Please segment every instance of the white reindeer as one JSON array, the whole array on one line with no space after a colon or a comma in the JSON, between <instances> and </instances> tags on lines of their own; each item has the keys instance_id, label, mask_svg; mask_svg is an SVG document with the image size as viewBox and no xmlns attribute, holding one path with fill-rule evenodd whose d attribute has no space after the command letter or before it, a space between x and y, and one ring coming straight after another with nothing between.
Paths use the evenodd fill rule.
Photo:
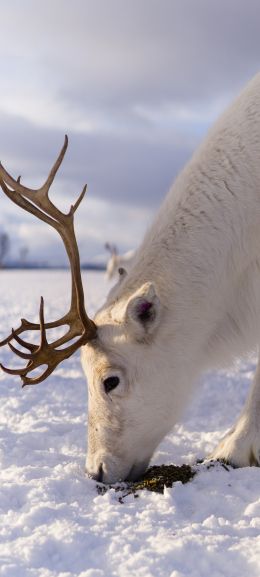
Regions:
<instances>
[{"instance_id":1,"label":"white reindeer","mask_svg":"<svg viewBox=\"0 0 260 577\"><path fill-rule=\"evenodd\" d=\"M107 242L104 247L110 252L110 257L108 260L106 270L107 278L110 280L118 274L122 275L127 271L129 271L132 265L135 252L134 250L130 250L122 254L119 254L116 246L111 244Z\"/></svg>"},{"instance_id":2,"label":"white reindeer","mask_svg":"<svg viewBox=\"0 0 260 577\"><path fill-rule=\"evenodd\" d=\"M42 190L34 192L18 183L1 167L1 186L12 200L46 220L59 231L65 243L72 266L72 306L68 314L57 322L44 324L43 304L40 311L41 345L37 350L27 343L23 345L29 349L27 367L17 370L25 384L38 382L53 370L62 357L66 358L82 343L82 360L89 387L89 407L87 471L96 480L112 483L121 479L135 480L145 470L156 447L180 417L192 394L196 381L203 371L230 363L234 358L251 350L259 344L260 330L260 74L258 74L212 128L207 138L176 180L138 251L134 264L129 273L121 277L92 322L85 313L77 253L72 228L72 219L79 200L66 217L48 200L48 189L64 153L64 148ZM250 395L238 420L213 453L212 457L243 466L260 464L260 365L258 365ZM69 336L79 334L79 340L65 349L56 349L62 339L50 344L46 341L45 328L59 325L70 322ZM18 334L29 327L40 328L25 320L23 325L9 336L4 343L14 338L24 344ZM49 367L41 377L31 378L26 374L44 362Z\"/></svg>"}]
</instances>

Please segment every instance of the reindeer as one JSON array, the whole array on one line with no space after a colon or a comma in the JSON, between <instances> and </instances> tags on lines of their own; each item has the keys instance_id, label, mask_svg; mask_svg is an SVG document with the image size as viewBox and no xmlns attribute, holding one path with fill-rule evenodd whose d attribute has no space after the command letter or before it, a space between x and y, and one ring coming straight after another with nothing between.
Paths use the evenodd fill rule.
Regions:
<instances>
[{"instance_id":1,"label":"reindeer","mask_svg":"<svg viewBox=\"0 0 260 577\"><path fill-rule=\"evenodd\" d=\"M111 244L107 242L105 245L106 250L108 250L110 254L110 257L107 263L106 271L107 277L110 281L118 272L120 276L124 273L129 270L132 264L135 251L134 250L130 250L123 254L119 254L116 246Z\"/></svg>"},{"instance_id":2,"label":"reindeer","mask_svg":"<svg viewBox=\"0 0 260 577\"><path fill-rule=\"evenodd\" d=\"M181 416L192 394L199 376L206 370L225 366L239 356L259 345L260 323L260 74L258 74L217 122L176 180L165 199L151 227L147 232L130 271L121 277L92 321L85 311L79 259L73 224L74 214L84 196L85 189L66 215L49 201L48 191L65 153L68 138L42 189L31 190L12 178L0 165L0 185L10 199L57 230L65 245L72 270L72 296L70 311L57 321L45 322L43 298L41 302L39 323L32 323L26 320L1 343L9 345L13 352L27 361L26 366L18 369L1 368L8 373L20 375L23 385L38 383L51 374L58 364L81 347L83 368L86 374L89 389L88 448L86 468L91 478L108 483L123 480L135 480L144 472L157 446ZM260 364L258 364L250 394L237 421L212 454L212 459L222 459L237 466L260 465ZM68 332L50 344L47 340L46 329L69 325ZM27 330L40 331L40 344L35 346L19 335ZM47 365L39 376L30 375L32 370Z\"/></svg>"}]
</instances>

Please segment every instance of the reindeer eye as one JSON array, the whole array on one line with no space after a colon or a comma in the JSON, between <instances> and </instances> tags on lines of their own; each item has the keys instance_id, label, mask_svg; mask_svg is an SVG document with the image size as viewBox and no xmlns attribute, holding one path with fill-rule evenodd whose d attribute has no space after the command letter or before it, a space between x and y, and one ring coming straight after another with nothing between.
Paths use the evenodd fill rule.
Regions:
<instances>
[{"instance_id":1,"label":"reindeer eye","mask_svg":"<svg viewBox=\"0 0 260 577\"><path fill-rule=\"evenodd\" d=\"M103 383L106 394L107 394L118 386L120 382L120 380L118 376L112 376L107 378L103 381Z\"/></svg>"}]
</instances>

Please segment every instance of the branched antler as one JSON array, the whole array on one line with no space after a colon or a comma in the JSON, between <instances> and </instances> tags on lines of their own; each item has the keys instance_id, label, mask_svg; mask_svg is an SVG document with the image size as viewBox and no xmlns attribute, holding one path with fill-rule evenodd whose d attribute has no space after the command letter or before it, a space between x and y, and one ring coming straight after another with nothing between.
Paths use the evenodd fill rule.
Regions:
<instances>
[{"instance_id":1,"label":"branched antler","mask_svg":"<svg viewBox=\"0 0 260 577\"><path fill-rule=\"evenodd\" d=\"M62 317L56 321L45 323L44 316L44 301L41 296L39 319L39 324L30 322L22 318L20 326L1 342L0 346L7 344L16 355L28 361L25 367L17 369L9 369L0 364L1 368L7 373L20 375L24 386L28 384L37 384L49 376L61 361L69 357L81 346L96 336L96 326L86 313L84 305L84 294L81 277L79 253L74 228L74 215L86 192L86 184L74 205L72 205L68 214L61 212L51 201L49 197L49 189L62 162L68 145L68 139L65 135L64 144L59 155L42 187L35 190L22 186L20 177L16 180L12 178L0 163L0 185L5 194L16 204L28 212L33 214L57 230L63 241L70 262L72 281L70 310ZM65 334L53 342L48 344L45 330L63 326L68 324L69 328ZM40 344L36 345L28 342L18 336L28 330L36 330L40 332ZM33 377L26 376L41 365L47 365L47 369L39 376ZM13 339L30 353L24 353L12 345ZM80 337L75 341L62 349L58 348L76 338Z\"/></svg>"}]
</instances>

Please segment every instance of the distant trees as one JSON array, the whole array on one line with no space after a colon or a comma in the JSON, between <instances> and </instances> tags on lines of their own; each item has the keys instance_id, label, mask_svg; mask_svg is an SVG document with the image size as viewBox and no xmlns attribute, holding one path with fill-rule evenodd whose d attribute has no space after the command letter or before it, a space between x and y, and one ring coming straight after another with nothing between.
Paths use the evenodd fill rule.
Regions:
<instances>
[{"instance_id":1,"label":"distant trees","mask_svg":"<svg viewBox=\"0 0 260 577\"><path fill-rule=\"evenodd\" d=\"M11 261L7 262L7 258L9 254L10 250L11 243L9 235L4 231L0 229L0 270L6 267L17 268L27 268L28 260L28 256L29 250L26 245L22 245L18 250L18 254L16 258Z\"/></svg>"},{"instance_id":2,"label":"distant trees","mask_svg":"<svg viewBox=\"0 0 260 577\"><path fill-rule=\"evenodd\" d=\"M10 240L8 234L5 232L0 232L0 268L3 268L5 263L5 260L10 248Z\"/></svg>"},{"instance_id":3,"label":"distant trees","mask_svg":"<svg viewBox=\"0 0 260 577\"><path fill-rule=\"evenodd\" d=\"M20 249L19 253L20 257L20 263L22 267L25 267L27 262L27 258L28 256L29 250L27 246L22 246Z\"/></svg>"}]
</instances>

